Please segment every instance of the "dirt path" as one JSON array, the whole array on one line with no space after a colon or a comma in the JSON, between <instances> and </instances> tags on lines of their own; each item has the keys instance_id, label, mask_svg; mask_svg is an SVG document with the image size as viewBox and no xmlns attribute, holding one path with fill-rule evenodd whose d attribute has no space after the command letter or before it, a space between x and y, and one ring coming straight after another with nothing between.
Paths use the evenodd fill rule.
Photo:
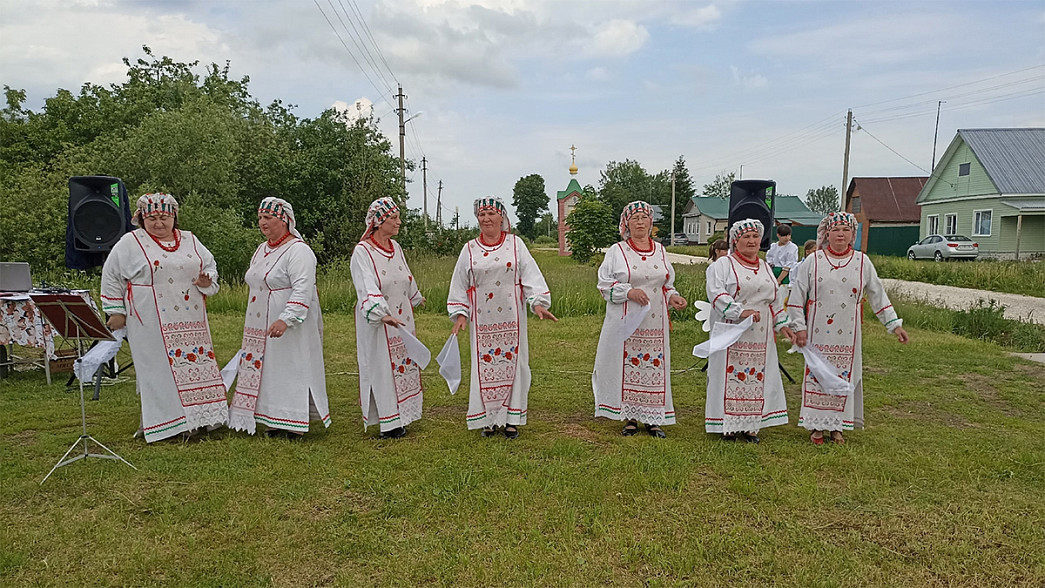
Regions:
<instances>
[{"instance_id":1,"label":"dirt path","mask_svg":"<svg viewBox=\"0 0 1045 588\"><path fill-rule=\"evenodd\" d=\"M1005 307L1004 316L1008 319L1030 321L1045 325L1045 298L989 291L883 278L882 281L890 295L927 303L957 310L962 310L977 305L981 299L986 303L992 300Z\"/></svg>"},{"instance_id":2,"label":"dirt path","mask_svg":"<svg viewBox=\"0 0 1045 588\"><path fill-rule=\"evenodd\" d=\"M890 295L916 301L957 310L963 310L976 305L981 300L988 304L991 299L1005 307L1004 316L1009 319L1035 322L1039 324L1045 324L1045 298L989 291L883 278L882 281ZM667 252L668 261L675 265L707 263L707 258Z\"/></svg>"}]
</instances>

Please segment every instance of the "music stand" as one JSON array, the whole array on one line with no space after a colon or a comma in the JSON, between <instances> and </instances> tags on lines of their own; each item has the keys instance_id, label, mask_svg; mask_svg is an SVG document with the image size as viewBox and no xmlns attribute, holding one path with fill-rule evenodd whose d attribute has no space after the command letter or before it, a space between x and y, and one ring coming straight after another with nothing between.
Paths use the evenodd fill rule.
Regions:
<instances>
[{"instance_id":1,"label":"music stand","mask_svg":"<svg viewBox=\"0 0 1045 588\"><path fill-rule=\"evenodd\" d=\"M82 357L83 340L113 340L113 337L95 312L79 294L51 293L31 293L30 297L39 310L51 324L57 334L66 339L75 339L78 357L77 362ZM137 470L137 468L87 433L83 381L79 385L81 409L82 433L42 481L41 486L58 468L89 457L118 460ZM90 452L89 442L92 442L106 451L109 455ZM83 453L67 458L82 441Z\"/></svg>"}]
</instances>

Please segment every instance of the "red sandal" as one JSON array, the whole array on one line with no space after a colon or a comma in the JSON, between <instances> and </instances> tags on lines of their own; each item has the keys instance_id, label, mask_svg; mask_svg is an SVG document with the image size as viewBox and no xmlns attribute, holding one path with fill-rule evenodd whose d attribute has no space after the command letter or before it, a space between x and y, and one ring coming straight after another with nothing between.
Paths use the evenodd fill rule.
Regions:
<instances>
[{"instance_id":1,"label":"red sandal","mask_svg":"<svg viewBox=\"0 0 1045 588\"><path fill-rule=\"evenodd\" d=\"M825 440L824 440L822 432L820 437L814 436L820 431L813 431L810 435L810 439L814 445L821 446L824 444Z\"/></svg>"}]
</instances>

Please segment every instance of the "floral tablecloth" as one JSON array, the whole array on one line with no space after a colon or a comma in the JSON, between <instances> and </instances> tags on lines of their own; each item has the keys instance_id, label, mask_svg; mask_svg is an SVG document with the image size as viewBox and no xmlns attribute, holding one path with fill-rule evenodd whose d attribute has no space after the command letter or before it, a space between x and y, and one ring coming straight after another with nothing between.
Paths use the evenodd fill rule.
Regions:
<instances>
[{"instance_id":1,"label":"floral tablecloth","mask_svg":"<svg viewBox=\"0 0 1045 588\"><path fill-rule=\"evenodd\" d=\"M53 328L43 317L29 296L24 293L0 293L0 345L16 344L20 346L42 348L52 360L56 359ZM97 312L97 307L87 290L77 290L72 293L79 294Z\"/></svg>"}]
</instances>

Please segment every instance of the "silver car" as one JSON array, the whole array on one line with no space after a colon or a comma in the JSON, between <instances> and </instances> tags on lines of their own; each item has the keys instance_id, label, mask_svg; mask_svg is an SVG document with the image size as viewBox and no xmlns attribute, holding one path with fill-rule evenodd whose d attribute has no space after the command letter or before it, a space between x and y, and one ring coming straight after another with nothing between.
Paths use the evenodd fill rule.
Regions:
<instances>
[{"instance_id":1,"label":"silver car","mask_svg":"<svg viewBox=\"0 0 1045 588\"><path fill-rule=\"evenodd\" d=\"M936 261L964 259L969 260L975 260L978 256L978 243L963 235L930 235L908 248L907 256L909 260L922 259L932 259Z\"/></svg>"}]
</instances>

